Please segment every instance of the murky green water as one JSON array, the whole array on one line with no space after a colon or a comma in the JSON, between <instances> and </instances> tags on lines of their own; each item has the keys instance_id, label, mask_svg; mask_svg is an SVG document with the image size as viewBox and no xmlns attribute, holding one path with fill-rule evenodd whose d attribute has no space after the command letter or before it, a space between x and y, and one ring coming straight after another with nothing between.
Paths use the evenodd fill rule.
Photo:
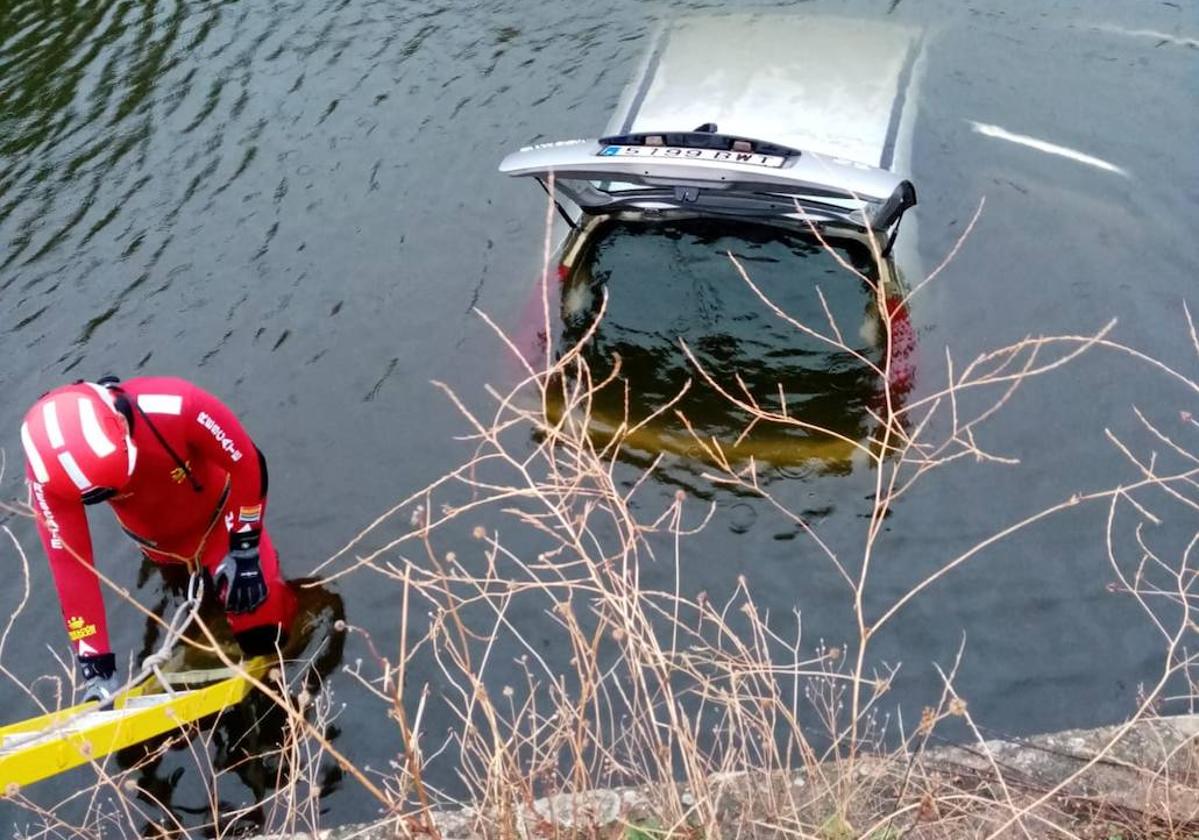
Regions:
<instances>
[{"instance_id":1,"label":"murky green water","mask_svg":"<svg viewBox=\"0 0 1199 840\"><path fill-rule=\"evenodd\" d=\"M623 224L602 234L562 292L565 325L559 343L566 348L581 340L598 315L605 290L608 299L603 319L585 352L593 379L601 382L615 373L638 398L627 419L634 426L668 403L684 414L695 433L705 439L714 435L731 445L746 423L737 405L716 396L702 378L689 389L696 369L683 352L684 345L709 377L719 383L740 383L756 402L774 407L783 398L790 411L811 423L855 439L864 438L870 425L869 411L880 403L879 381L866 362L882 365L882 332L873 294L865 283L839 266L838 257L869 277L876 273L867 248L840 249L835 257L814 242L780 232L727 222L694 221L672 225ZM848 350L840 350L776 317L766 300L802 324L834 325L845 334ZM615 426L625 419L625 387L603 389L596 397L591 410ZM651 430L688 438L681 420L654 423ZM733 255L751 277L756 293L741 280L728 255ZM798 429L790 441L800 462L805 434ZM752 438L763 445L769 436L763 431ZM823 309L815 289L821 289L828 312ZM774 436L783 448L786 434Z\"/></svg>"},{"instance_id":2,"label":"murky green water","mask_svg":"<svg viewBox=\"0 0 1199 840\"><path fill-rule=\"evenodd\" d=\"M474 306L515 324L539 274L544 196L496 174L499 158L527 141L598 134L657 21L699 10L757 8L884 17L928 28L928 59L920 89L912 166L921 201L913 244L924 270L938 263L985 196L984 216L950 270L912 305L920 346L917 393L945 377L947 344L958 361L1029 334L1094 330L1118 315L1117 337L1171 363L1194 366L1179 310L1195 287L1199 165L1194 154L1199 18L1188 4L870 2L750 3L409 2L404 1L6 0L0 10L0 370L6 497L19 497L17 426L26 405L47 387L69 377L158 372L190 376L234 404L272 462L272 529L290 572L304 575L388 505L462 460L461 421L427 383L439 378L467 395L506 375L495 340L470 312ZM878 641L882 655L905 666L894 696L912 718L941 691L929 662L951 662L964 633L968 650L958 682L976 718L996 731L1019 732L1106 722L1126 715L1161 656L1160 640L1130 600L1108 593L1100 509L1080 508L1028 530L945 580ZM903 501L890 518L877 574L880 604L966 546L1045 505L1130 475L1103 430L1135 435L1133 403L1168 425L1194 398L1112 355L1095 354L1021 394L985 431L988 448L1027 461L1023 468L962 462ZM726 498L689 479L695 494L716 499L720 511L689 570L688 585L717 595L744 573L776 612L802 607L808 638L844 639L850 631L843 590L796 532L744 498ZM832 534L860 532L873 479L800 470L778 483L785 500ZM47 569L34 554L31 601L3 662L25 680L54 668L47 647L65 651ZM401 747L396 732L368 721L374 702L352 680L333 673L333 697L345 705L334 742L361 763L384 772ZM363 576L339 583L349 617L391 650L398 638L396 593ZM183 821L202 819L194 763L173 754L154 773ZM137 585L135 554L107 517L94 517L95 546L107 572L125 586ZM971 120L1086 151L1127 171L1121 175L979 133ZM323 802L329 822L369 817L372 806L358 787L331 775ZM113 606L114 643L138 649L144 625L131 608ZM16 605L22 586L14 553L3 548L7 606ZM84 776L70 775L37 790L44 805L70 794ZM1161 539L1183 543L1195 526L1178 511ZM7 682L0 695L14 716L32 706ZM552 650L555 625L532 618L530 633ZM408 674L413 685L438 678L428 662ZM136 593L153 603L163 585L151 576ZM34 547L29 523L9 519L19 538ZM433 715L427 731L445 731L451 721ZM678 485L665 481L651 489L668 499Z\"/></svg>"}]
</instances>

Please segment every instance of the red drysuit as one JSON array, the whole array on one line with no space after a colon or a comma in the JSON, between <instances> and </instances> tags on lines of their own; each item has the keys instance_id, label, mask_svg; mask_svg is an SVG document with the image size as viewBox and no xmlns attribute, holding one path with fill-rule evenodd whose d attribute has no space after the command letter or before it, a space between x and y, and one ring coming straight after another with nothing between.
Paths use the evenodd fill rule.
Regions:
<instances>
[{"instance_id":1,"label":"red drysuit","mask_svg":"<svg viewBox=\"0 0 1199 840\"><path fill-rule=\"evenodd\" d=\"M232 412L214 396L181 378L144 377L128 380L119 386L131 404L133 420L131 435L137 453L129 483L109 502L121 526L151 560L160 563L199 563L211 573L229 552L229 532L263 529L259 546L260 565L268 588L267 600L251 613L227 615L234 634L273 624L288 629L295 611L295 597L281 576L277 555L264 526L267 490L265 461ZM88 656L110 652L100 579L96 576L85 508L80 499L55 497L36 481L27 466L32 505L57 588L65 624L78 656ZM178 465L170 450L185 462L191 477Z\"/></svg>"}]
</instances>

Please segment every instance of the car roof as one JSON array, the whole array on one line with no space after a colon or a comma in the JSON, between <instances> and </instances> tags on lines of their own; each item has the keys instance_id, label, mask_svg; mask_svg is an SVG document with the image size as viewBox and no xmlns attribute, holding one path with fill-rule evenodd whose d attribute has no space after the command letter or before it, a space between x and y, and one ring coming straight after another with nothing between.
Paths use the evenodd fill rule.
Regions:
<instances>
[{"instance_id":1,"label":"car roof","mask_svg":"<svg viewBox=\"0 0 1199 840\"><path fill-rule=\"evenodd\" d=\"M921 46L920 30L894 24L828 16L762 13L686 17L660 28L641 66L626 89L604 134L691 130L706 123L715 123L721 134L750 137L894 171L894 148L904 107L912 101L907 91Z\"/></svg>"}]
</instances>

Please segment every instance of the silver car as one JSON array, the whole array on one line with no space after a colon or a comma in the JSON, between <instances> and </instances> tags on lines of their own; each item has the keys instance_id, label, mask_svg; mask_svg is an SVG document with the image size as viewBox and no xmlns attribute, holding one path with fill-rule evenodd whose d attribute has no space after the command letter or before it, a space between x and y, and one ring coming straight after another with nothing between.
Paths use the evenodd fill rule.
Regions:
<instances>
[{"instance_id":1,"label":"silver car","mask_svg":"<svg viewBox=\"0 0 1199 840\"><path fill-rule=\"evenodd\" d=\"M620 433L627 453L704 455L695 438L715 439L731 460L750 458L779 465L814 463L832 470L848 469L854 451L868 445L885 391L896 401L912 386L914 341L892 255L904 213L916 204L916 190L904 174L921 45L918 33L899 26L833 18L766 15L730 15L683 19L660 30L601 137L537 144L511 154L500 164L501 173L537 179L557 204L560 304L548 340L564 349L595 328L584 352L596 382L614 373L614 384L595 396L591 427L600 434ZM803 419L807 427L749 424L745 400ZM605 288L609 301L601 324L593 324ZM890 342L882 325L881 306L891 311ZM882 368L890 351L889 382L862 359Z\"/></svg>"}]
</instances>

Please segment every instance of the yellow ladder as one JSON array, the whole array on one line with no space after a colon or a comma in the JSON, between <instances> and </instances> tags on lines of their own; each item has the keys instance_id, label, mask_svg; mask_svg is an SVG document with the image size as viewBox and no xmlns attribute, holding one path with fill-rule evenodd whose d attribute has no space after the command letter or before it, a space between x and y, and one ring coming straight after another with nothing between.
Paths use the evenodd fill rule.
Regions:
<instances>
[{"instance_id":1,"label":"yellow ladder","mask_svg":"<svg viewBox=\"0 0 1199 840\"><path fill-rule=\"evenodd\" d=\"M251 690L250 678L261 679L275 659L263 656L246 661L236 668L217 668L164 675L169 685L163 687L154 676L117 697L112 708L101 710L94 701L0 727L0 791L6 791L14 784L21 786L45 779L162 734L178 729L240 702Z\"/></svg>"}]
</instances>

